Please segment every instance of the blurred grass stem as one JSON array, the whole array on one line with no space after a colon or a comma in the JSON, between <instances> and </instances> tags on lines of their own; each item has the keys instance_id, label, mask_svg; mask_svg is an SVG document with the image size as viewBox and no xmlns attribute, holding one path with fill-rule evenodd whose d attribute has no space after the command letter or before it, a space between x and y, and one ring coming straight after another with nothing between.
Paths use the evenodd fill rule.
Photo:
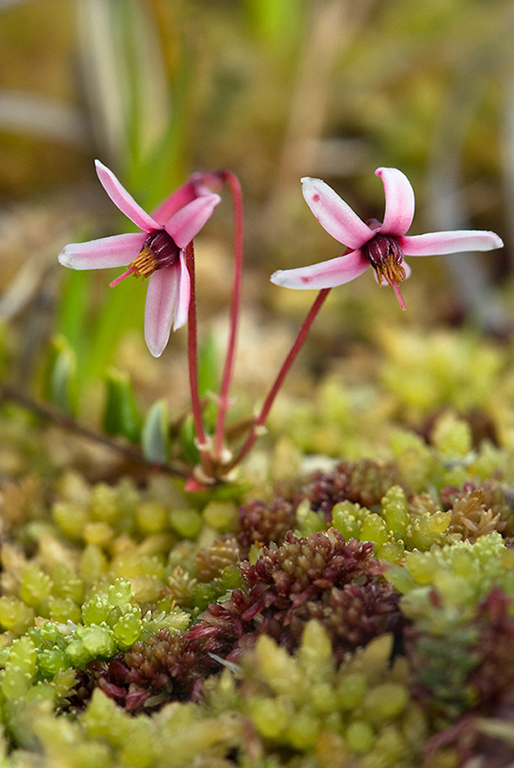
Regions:
<instances>
[{"instance_id":1,"label":"blurred grass stem","mask_svg":"<svg viewBox=\"0 0 514 768\"><path fill-rule=\"evenodd\" d=\"M230 324L228 344L218 402L218 407L214 443L214 454L217 460L222 460L226 414L230 405L228 395L233 372L239 322L239 316L241 297L241 290L243 259L243 207L241 186L235 174L229 171L222 171L220 175L229 187L232 195L233 203L234 235L234 261L233 284L230 314Z\"/></svg>"},{"instance_id":2,"label":"blurred grass stem","mask_svg":"<svg viewBox=\"0 0 514 768\"><path fill-rule=\"evenodd\" d=\"M253 424L251 431L243 445L236 455L223 469L227 472L238 464L246 456L262 433L268 416L277 395L284 380L303 345L313 323L332 288L326 288L320 290L304 321L296 338L266 398L259 414Z\"/></svg>"}]
</instances>

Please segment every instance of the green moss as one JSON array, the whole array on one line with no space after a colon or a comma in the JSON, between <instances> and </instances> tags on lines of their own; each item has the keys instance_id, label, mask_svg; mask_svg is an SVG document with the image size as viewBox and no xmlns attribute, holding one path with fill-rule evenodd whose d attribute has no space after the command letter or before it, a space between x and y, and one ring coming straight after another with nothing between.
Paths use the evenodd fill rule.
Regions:
<instances>
[{"instance_id":1,"label":"green moss","mask_svg":"<svg viewBox=\"0 0 514 768\"><path fill-rule=\"evenodd\" d=\"M0 626L5 630L11 631L16 635L20 635L24 633L32 623L34 618L34 610L16 598L10 598L6 596L0 596Z\"/></svg>"},{"instance_id":2,"label":"green moss","mask_svg":"<svg viewBox=\"0 0 514 768\"><path fill-rule=\"evenodd\" d=\"M344 501L335 505L332 510L332 523L333 527L340 531L345 538L358 538L360 534L362 524L369 513L366 508L361 508L359 504L354 504L349 501Z\"/></svg>"},{"instance_id":3,"label":"green moss","mask_svg":"<svg viewBox=\"0 0 514 768\"><path fill-rule=\"evenodd\" d=\"M199 535L202 527L202 520L200 515L195 509L175 509L170 514L170 522L172 529L184 538L193 539Z\"/></svg>"},{"instance_id":4,"label":"green moss","mask_svg":"<svg viewBox=\"0 0 514 768\"><path fill-rule=\"evenodd\" d=\"M457 333L393 333L385 328L377 340L382 353L366 360L367 380L341 370L315 387L307 404L285 396L268 422L272 439L288 433L276 451L257 453L240 472L247 485L188 495L180 483L157 473L138 485L127 476L111 484L92 482L75 470L2 487L3 534L0 657L0 761L8 768L92 768L154 768L199 765L281 768L418 768L431 738L447 726L457 734L468 711L474 708L484 724L492 722L481 698L497 668L507 680L512 650L508 643L514 591L514 552L508 540L514 528L510 489L514 481L513 388L508 346L488 351L489 342ZM281 546L290 527L302 538L332 528L342 533L350 554L332 562L314 586L318 554L299 543L297 555L273 575L264 574L263 547ZM190 656L176 656L184 667L162 687L149 648L164 656L174 644L154 642L157 631L168 628L179 641L199 623L200 637ZM353 581L332 590L333 572L360 555L349 539L374 543L376 578L368 592ZM361 624L379 619L362 608L385 579L393 584L394 622L370 641ZM172 700L190 667L208 660L210 677L198 676L193 701ZM466 520L473 526L470 497L486 520L474 543L464 541ZM136 715L128 713L138 674L144 675L149 696ZM322 472L297 481L296 469L305 466L307 452L322 454ZM251 601L241 575L246 554L257 568ZM334 653L337 627L358 641L346 655ZM456 765L457 749L451 746L435 754L433 766ZM226 607L231 606L230 640L217 633ZM284 627L295 627L300 647L286 647ZM23 440L27 422L22 429L6 429L6 440ZM315 618L301 632L300 613L306 606ZM136 640L149 654L138 667ZM325 460L329 455L342 464L338 475ZM317 606L312 588L331 596ZM252 537L240 525L254 515ZM201 612L209 607L212 624L202 624ZM493 722L505 724L500 711Z\"/></svg>"},{"instance_id":5,"label":"green moss","mask_svg":"<svg viewBox=\"0 0 514 768\"><path fill-rule=\"evenodd\" d=\"M205 522L216 531L222 533L232 532L236 528L237 520L237 509L234 503L219 501L211 501L205 507L203 511L203 517Z\"/></svg>"}]
</instances>

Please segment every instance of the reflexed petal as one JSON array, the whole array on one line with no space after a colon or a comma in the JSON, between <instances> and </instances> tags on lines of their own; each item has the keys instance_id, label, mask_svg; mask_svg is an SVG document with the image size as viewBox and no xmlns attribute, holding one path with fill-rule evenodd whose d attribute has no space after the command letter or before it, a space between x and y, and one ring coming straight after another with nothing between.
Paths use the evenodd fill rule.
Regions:
<instances>
[{"instance_id":1,"label":"reflexed petal","mask_svg":"<svg viewBox=\"0 0 514 768\"><path fill-rule=\"evenodd\" d=\"M183 252L181 250L179 264L173 267L179 271L178 284L178 291L175 308L174 317L173 330L176 330L185 325L187 321L190 301L191 288L190 287L190 276L185 261Z\"/></svg>"},{"instance_id":2,"label":"reflexed petal","mask_svg":"<svg viewBox=\"0 0 514 768\"><path fill-rule=\"evenodd\" d=\"M128 265L139 253L146 238L146 233L134 233L108 237L87 242L67 245L59 255L58 260L63 265L77 270L92 269L100 269L124 266Z\"/></svg>"},{"instance_id":3,"label":"reflexed petal","mask_svg":"<svg viewBox=\"0 0 514 768\"><path fill-rule=\"evenodd\" d=\"M167 344L170 333L177 296L179 271L173 267L165 267L154 272L149 278L145 309L145 339L150 352L155 357L160 357Z\"/></svg>"},{"instance_id":4,"label":"reflexed petal","mask_svg":"<svg viewBox=\"0 0 514 768\"><path fill-rule=\"evenodd\" d=\"M152 213L153 218L162 226L179 210L186 205L194 200L198 197L197 186L193 180L189 180L187 183L177 189L163 201L160 204Z\"/></svg>"},{"instance_id":5,"label":"reflexed petal","mask_svg":"<svg viewBox=\"0 0 514 768\"><path fill-rule=\"evenodd\" d=\"M210 189L208 185L212 186L216 191L223 184L218 174L210 173L194 173L187 182L176 190L159 205L151 214L159 224L163 225L181 208L201 196L212 194L213 190Z\"/></svg>"},{"instance_id":6,"label":"reflexed petal","mask_svg":"<svg viewBox=\"0 0 514 768\"><path fill-rule=\"evenodd\" d=\"M421 256L436 255L470 251L486 251L502 247L503 243L500 237L493 232L487 231L459 230L422 234L424 235L399 237L398 241L405 255L412 256Z\"/></svg>"},{"instance_id":7,"label":"reflexed petal","mask_svg":"<svg viewBox=\"0 0 514 768\"><path fill-rule=\"evenodd\" d=\"M100 161L96 160L95 162L97 174L100 181L106 192L117 207L134 223L141 229L146 232L150 232L155 229L159 228L158 223L138 205L112 172L104 165Z\"/></svg>"},{"instance_id":8,"label":"reflexed petal","mask_svg":"<svg viewBox=\"0 0 514 768\"><path fill-rule=\"evenodd\" d=\"M370 262L363 256L359 249L343 256L302 268L276 271L270 279L274 284L295 289L318 289L329 288L349 282L359 276L370 266Z\"/></svg>"},{"instance_id":9,"label":"reflexed petal","mask_svg":"<svg viewBox=\"0 0 514 768\"><path fill-rule=\"evenodd\" d=\"M214 209L219 203L221 199L218 194L207 194L199 197L183 207L169 219L165 225L165 229L175 242L179 248L185 248L188 243L191 242L211 216Z\"/></svg>"},{"instance_id":10,"label":"reflexed petal","mask_svg":"<svg viewBox=\"0 0 514 768\"><path fill-rule=\"evenodd\" d=\"M414 216L415 202L414 193L411 185L404 173L395 168L378 168L375 173L380 176L383 182L385 195L385 208L384 219L380 231L385 234L390 234L396 236L405 234L410 227Z\"/></svg>"},{"instance_id":11,"label":"reflexed petal","mask_svg":"<svg viewBox=\"0 0 514 768\"><path fill-rule=\"evenodd\" d=\"M339 196L336 192L323 181L319 179L306 177L301 180L303 195L312 212L326 231L337 240L352 249L360 248L373 236L373 232Z\"/></svg>"}]
</instances>

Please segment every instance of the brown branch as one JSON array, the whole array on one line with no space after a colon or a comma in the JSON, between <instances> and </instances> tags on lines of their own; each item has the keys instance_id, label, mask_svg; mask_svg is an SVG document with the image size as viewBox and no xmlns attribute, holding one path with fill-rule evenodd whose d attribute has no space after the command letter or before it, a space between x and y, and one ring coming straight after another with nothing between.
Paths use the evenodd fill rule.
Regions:
<instances>
[{"instance_id":1,"label":"brown branch","mask_svg":"<svg viewBox=\"0 0 514 768\"><path fill-rule=\"evenodd\" d=\"M130 460L140 464L146 465L149 469L158 470L178 477L187 478L189 474L184 466L175 463L163 464L149 461L138 448L123 444L108 436L97 432L76 422L71 416L61 413L47 405L36 401L25 393L7 384L0 382L0 402L9 401L17 404L26 410L49 422L55 424L65 431L99 444L108 448Z\"/></svg>"}]
</instances>

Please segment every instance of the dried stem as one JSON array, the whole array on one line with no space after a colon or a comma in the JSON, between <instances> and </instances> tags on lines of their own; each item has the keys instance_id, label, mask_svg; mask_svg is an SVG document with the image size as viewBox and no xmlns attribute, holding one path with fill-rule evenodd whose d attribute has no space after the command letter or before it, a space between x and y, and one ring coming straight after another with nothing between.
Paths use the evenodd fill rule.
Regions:
<instances>
[{"instance_id":1,"label":"dried stem","mask_svg":"<svg viewBox=\"0 0 514 768\"><path fill-rule=\"evenodd\" d=\"M183 466L172 463L168 464L161 464L148 460L137 448L123 444L101 433L96 432L78 423L67 414L63 414L48 406L38 402L16 388L0 382L0 402L7 401L15 403L26 410L47 421L55 424L64 430L86 439L104 446L133 461L175 476L186 478L189 474Z\"/></svg>"}]
</instances>

